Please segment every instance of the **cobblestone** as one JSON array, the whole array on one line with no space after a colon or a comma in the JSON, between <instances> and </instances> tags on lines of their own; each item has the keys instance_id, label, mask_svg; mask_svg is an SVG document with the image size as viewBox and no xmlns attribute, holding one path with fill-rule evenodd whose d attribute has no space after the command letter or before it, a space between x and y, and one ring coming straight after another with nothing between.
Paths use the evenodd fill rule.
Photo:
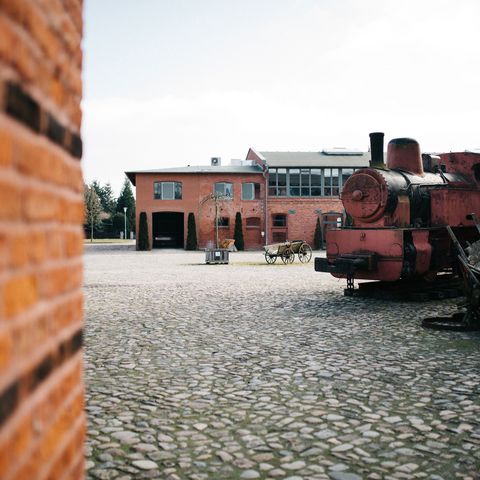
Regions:
<instances>
[{"instance_id":1,"label":"cobblestone","mask_svg":"<svg viewBox=\"0 0 480 480\"><path fill-rule=\"evenodd\" d=\"M87 245L85 256L86 328L85 343L88 427L87 458L88 479L152 478L179 479L288 478L295 479L476 478L480 469L480 334L423 331L419 320L436 313L448 314L455 309L453 302L397 303L343 296L344 283L314 271L313 264L266 265L260 253L232 253L230 265L203 265L204 253L171 251L136 252L125 246Z\"/></svg>"}]
</instances>

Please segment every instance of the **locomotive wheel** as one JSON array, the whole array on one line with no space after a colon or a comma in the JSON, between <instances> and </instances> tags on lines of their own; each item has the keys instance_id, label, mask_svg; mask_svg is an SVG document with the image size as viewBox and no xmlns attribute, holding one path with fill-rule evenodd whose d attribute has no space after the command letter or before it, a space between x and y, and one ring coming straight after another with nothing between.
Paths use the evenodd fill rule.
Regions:
<instances>
[{"instance_id":1,"label":"locomotive wheel","mask_svg":"<svg viewBox=\"0 0 480 480\"><path fill-rule=\"evenodd\" d=\"M273 256L269 254L266 251L265 255L265 259L268 265L269 264L274 264L276 262L277 258L277 256Z\"/></svg>"},{"instance_id":2,"label":"locomotive wheel","mask_svg":"<svg viewBox=\"0 0 480 480\"><path fill-rule=\"evenodd\" d=\"M291 249L286 249L283 253L281 258L284 264L289 264L293 263L295 254L293 252Z\"/></svg>"},{"instance_id":3,"label":"locomotive wheel","mask_svg":"<svg viewBox=\"0 0 480 480\"><path fill-rule=\"evenodd\" d=\"M307 244L303 244L300 248L298 252L298 256L300 261L303 263L307 263L311 260L312 256L312 251L311 247Z\"/></svg>"}]
</instances>

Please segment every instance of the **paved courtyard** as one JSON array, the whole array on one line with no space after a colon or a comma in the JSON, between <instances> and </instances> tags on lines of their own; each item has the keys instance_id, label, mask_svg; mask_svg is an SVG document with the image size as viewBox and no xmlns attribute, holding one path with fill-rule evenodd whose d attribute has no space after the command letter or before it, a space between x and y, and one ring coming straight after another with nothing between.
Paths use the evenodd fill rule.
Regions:
<instances>
[{"instance_id":1,"label":"paved courtyard","mask_svg":"<svg viewBox=\"0 0 480 480\"><path fill-rule=\"evenodd\" d=\"M87 464L89 478L108 479L156 478L161 479L332 479L337 480L425 478L433 480L480 477L480 334L424 331L419 320L436 312L448 313L455 309L453 302L401 303L343 297L344 283L314 271L313 263L267 266L261 253L233 253L230 265L203 265L204 253L172 251L135 252L132 247L117 245L90 245L85 251L86 337L86 370L88 427Z\"/></svg>"}]
</instances>

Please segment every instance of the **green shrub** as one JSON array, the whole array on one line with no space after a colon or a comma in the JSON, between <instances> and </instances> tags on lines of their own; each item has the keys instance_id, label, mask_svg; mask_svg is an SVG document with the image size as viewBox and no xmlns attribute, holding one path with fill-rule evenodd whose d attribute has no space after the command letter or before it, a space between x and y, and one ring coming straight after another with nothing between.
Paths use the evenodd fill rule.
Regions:
<instances>
[{"instance_id":1,"label":"green shrub","mask_svg":"<svg viewBox=\"0 0 480 480\"><path fill-rule=\"evenodd\" d=\"M193 213L189 213L188 217L187 232L186 250L196 250L198 247L197 237L196 230L196 225L195 218Z\"/></svg>"},{"instance_id":2,"label":"green shrub","mask_svg":"<svg viewBox=\"0 0 480 480\"><path fill-rule=\"evenodd\" d=\"M319 217L317 217L317 219L314 236L314 249L318 250L319 249L323 248L323 242L321 226Z\"/></svg>"},{"instance_id":3,"label":"green shrub","mask_svg":"<svg viewBox=\"0 0 480 480\"><path fill-rule=\"evenodd\" d=\"M235 244L237 250L242 251L244 250L244 241L242 223L242 219L241 214L242 213L238 212L236 213L235 222L234 234Z\"/></svg>"},{"instance_id":4,"label":"green shrub","mask_svg":"<svg viewBox=\"0 0 480 480\"><path fill-rule=\"evenodd\" d=\"M150 249L149 243L148 232L147 217L145 212L141 212L139 219L139 225L138 246L138 250L145 251Z\"/></svg>"}]
</instances>

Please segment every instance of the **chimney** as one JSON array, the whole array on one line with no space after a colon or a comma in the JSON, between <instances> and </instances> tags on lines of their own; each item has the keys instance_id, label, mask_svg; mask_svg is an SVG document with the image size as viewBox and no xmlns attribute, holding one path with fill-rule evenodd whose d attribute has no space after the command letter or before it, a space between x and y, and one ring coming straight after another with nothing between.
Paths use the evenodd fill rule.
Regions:
<instances>
[{"instance_id":1,"label":"chimney","mask_svg":"<svg viewBox=\"0 0 480 480\"><path fill-rule=\"evenodd\" d=\"M369 134L370 138L370 150L371 154L370 167L373 168L385 168L384 159L383 147L384 143L384 132L373 132Z\"/></svg>"},{"instance_id":2,"label":"chimney","mask_svg":"<svg viewBox=\"0 0 480 480\"><path fill-rule=\"evenodd\" d=\"M409 138L397 138L390 141L387 148L387 167L390 169L397 169L406 171L418 175L423 176L424 172L422 158L419 145L416 140Z\"/></svg>"}]
</instances>

